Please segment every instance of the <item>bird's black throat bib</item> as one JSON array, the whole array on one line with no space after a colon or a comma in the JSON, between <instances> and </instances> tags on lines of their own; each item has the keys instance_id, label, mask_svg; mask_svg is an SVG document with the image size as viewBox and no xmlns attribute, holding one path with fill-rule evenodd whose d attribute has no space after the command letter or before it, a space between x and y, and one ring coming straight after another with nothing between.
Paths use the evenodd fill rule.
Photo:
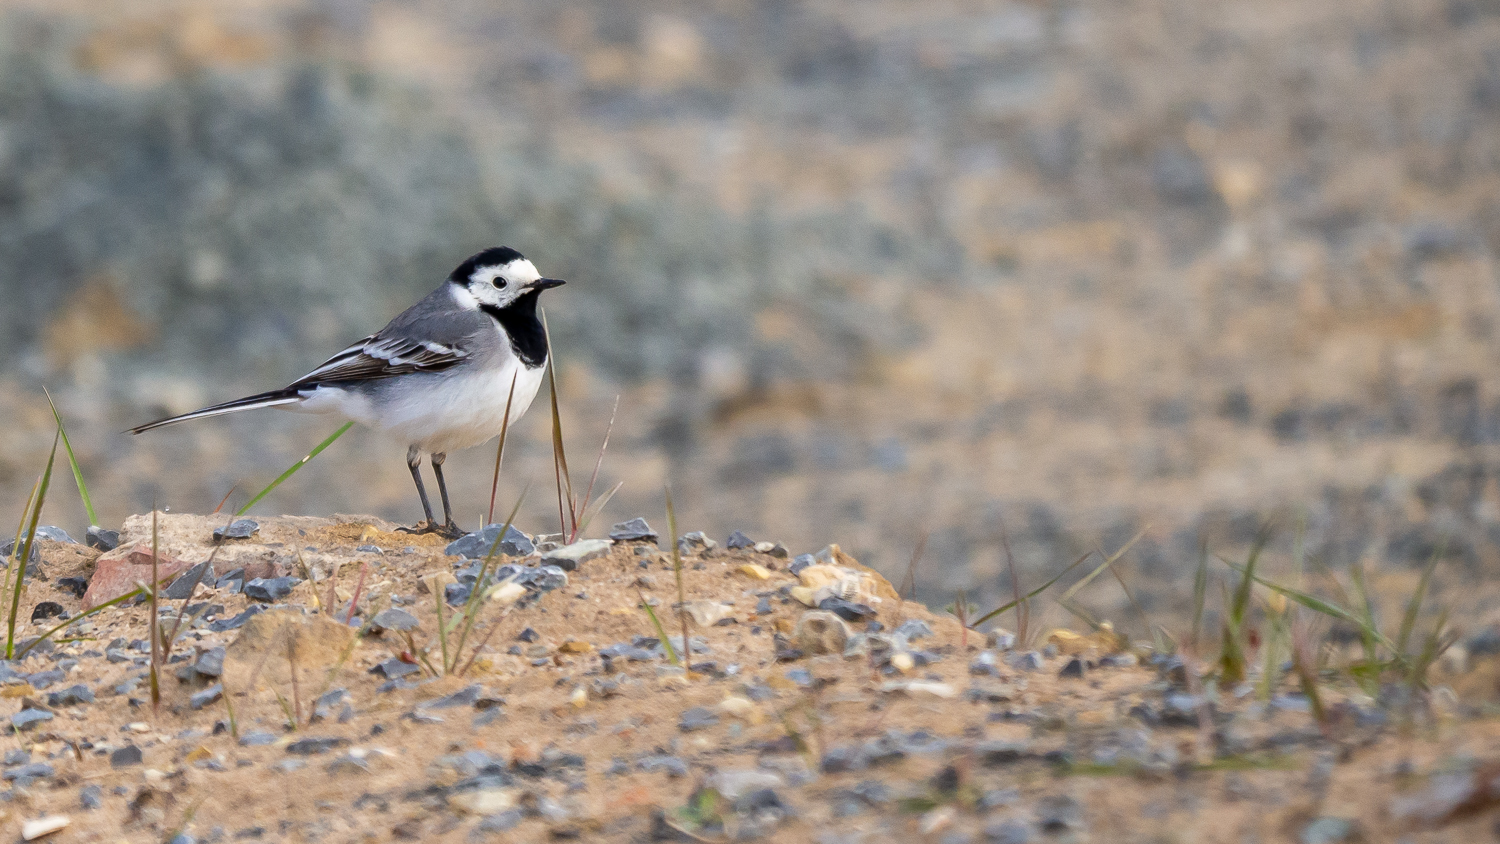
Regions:
<instances>
[{"instance_id":1,"label":"bird's black throat bib","mask_svg":"<svg viewBox=\"0 0 1500 844\"><path fill-rule=\"evenodd\" d=\"M504 309L482 303L479 308L497 321L508 337L513 349L522 362L529 368L539 367L546 361L547 343L546 334L542 323L535 313L540 290L525 293Z\"/></svg>"}]
</instances>

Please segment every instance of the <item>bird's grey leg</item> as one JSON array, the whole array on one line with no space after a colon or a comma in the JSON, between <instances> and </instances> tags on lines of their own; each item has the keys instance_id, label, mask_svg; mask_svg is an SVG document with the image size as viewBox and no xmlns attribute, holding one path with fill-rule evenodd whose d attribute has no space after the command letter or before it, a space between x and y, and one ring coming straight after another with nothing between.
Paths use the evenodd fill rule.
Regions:
<instances>
[{"instance_id":1,"label":"bird's grey leg","mask_svg":"<svg viewBox=\"0 0 1500 844\"><path fill-rule=\"evenodd\" d=\"M410 470L420 498L426 519L426 523L424 527L430 530L436 526L431 508L419 470L421 454L417 447L414 445L409 448L407 456L407 464Z\"/></svg>"},{"instance_id":2,"label":"bird's grey leg","mask_svg":"<svg viewBox=\"0 0 1500 844\"><path fill-rule=\"evenodd\" d=\"M448 494L442 468L446 458L446 453L434 453L431 457L431 462L438 484L445 519L445 523L439 531L455 538L463 534L462 530L457 526L452 517Z\"/></svg>"}]
</instances>

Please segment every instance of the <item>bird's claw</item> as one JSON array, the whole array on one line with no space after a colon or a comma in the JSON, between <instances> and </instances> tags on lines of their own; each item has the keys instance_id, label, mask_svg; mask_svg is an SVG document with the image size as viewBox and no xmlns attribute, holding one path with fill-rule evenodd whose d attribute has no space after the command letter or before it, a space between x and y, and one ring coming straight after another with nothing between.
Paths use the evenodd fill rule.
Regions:
<instances>
[{"instance_id":1,"label":"bird's claw","mask_svg":"<svg viewBox=\"0 0 1500 844\"><path fill-rule=\"evenodd\" d=\"M414 535L436 534L446 539L455 540L465 535L464 531L451 520L442 526L430 521L425 520L409 528L403 527L397 529L398 532Z\"/></svg>"}]
</instances>

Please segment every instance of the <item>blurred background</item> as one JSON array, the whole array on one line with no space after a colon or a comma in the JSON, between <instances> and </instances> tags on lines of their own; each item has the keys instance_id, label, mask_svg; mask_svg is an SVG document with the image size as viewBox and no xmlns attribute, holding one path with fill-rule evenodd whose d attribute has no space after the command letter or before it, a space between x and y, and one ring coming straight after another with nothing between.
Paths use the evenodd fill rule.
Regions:
<instances>
[{"instance_id":1,"label":"blurred background","mask_svg":"<svg viewBox=\"0 0 1500 844\"><path fill-rule=\"evenodd\" d=\"M1234 558L1273 517L1279 553L1296 543L1334 569L1361 562L1397 594L1439 549L1449 589L1500 572L1500 341L1500 4L1490 0L1059 0L1055 2L534 2L308 0L0 0L0 480L0 514L19 514L53 437L43 386L56 397L107 526L153 505L207 513L230 491L235 507L337 427L334 419L260 411L129 437L127 426L289 382L426 293L472 251L505 243L571 284L545 299L558 356L562 415L575 475L587 475L617 395L620 411L599 486L625 483L591 532L637 514L664 528L662 484L672 482L680 528L782 541L795 554L835 542L900 583L923 535L917 594L941 606L960 592L985 605L1010 594L1004 538L1028 586L1096 547L1111 551L1146 530L1121 567L1148 612L1180 610L1202 548ZM370 513L411 524L419 512L399 444L356 429L258 507L262 513ZM501 488L501 512L533 480L521 523L530 532L557 529L545 392L516 431ZM453 455L449 473L464 524L476 526L488 502L493 447ZM86 519L62 474L45 518L81 534ZM1470 589L1470 611L1494 609Z\"/></svg>"}]
</instances>

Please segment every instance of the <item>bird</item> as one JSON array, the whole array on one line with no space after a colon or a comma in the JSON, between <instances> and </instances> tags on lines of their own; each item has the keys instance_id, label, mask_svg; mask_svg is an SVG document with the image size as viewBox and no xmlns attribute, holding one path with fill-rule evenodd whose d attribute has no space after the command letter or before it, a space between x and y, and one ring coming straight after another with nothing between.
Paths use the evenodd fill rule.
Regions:
<instances>
[{"instance_id":1,"label":"bird","mask_svg":"<svg viewBox=\"0 0 1500 844\"><path fill-rule=\"evenodd\" d=\"M181 422L259 408L278 408L315 413L334 413L408 442L407 463L420 498L425 520L406 532L436 533L452 539L464 534L454 521L442 468L449 452L485 443L501 431L508 406L511 424L528 410L542 382L549 351L547 332L537 313L539 294L566 282L541 276L531 261L512 248L501 246L481 250L458 265L436 290L391 320L384 328L344 348L310 372L285 387L213 405L131 428L132 435ZM422 454L429 455L441 498L444 522L437 524L420 472Z\"/></svg>"}]
</instances>

